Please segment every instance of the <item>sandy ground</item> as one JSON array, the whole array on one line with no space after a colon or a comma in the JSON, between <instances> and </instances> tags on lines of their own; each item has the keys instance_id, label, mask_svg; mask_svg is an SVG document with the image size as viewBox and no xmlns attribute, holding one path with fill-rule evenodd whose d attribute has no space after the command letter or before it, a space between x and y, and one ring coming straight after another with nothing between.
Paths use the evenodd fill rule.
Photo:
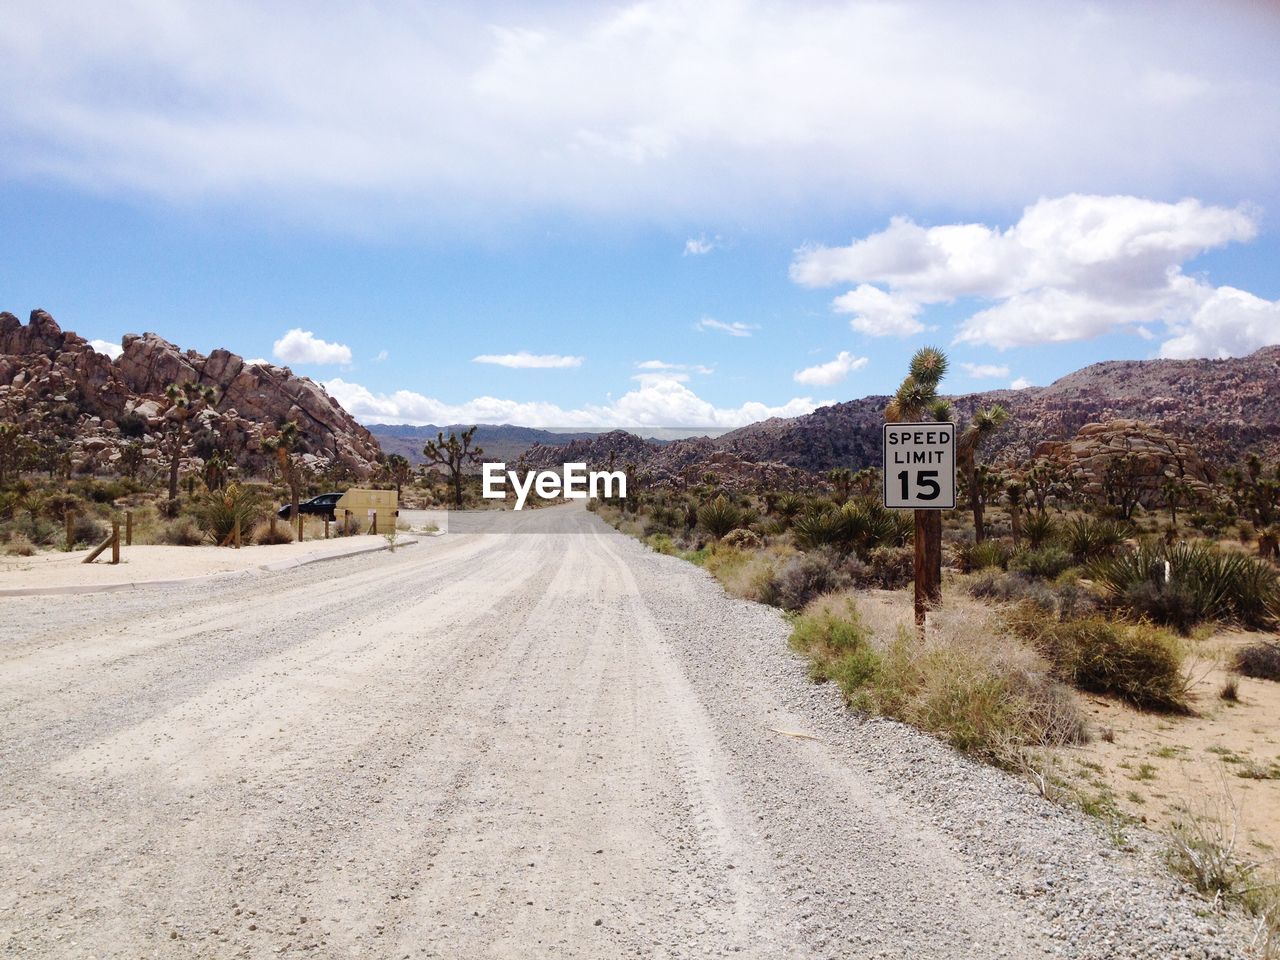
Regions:
<instances>
[{"instance_id":1,"label":"sandy ground","mask_svg":"<svg viewBox=\"0 0 1280 960\"><path fill-rule=\"evenodd\" d=\"M1239 929L1215 918L1138 856L1121 856L1092 820L1037 797L1023 781L968 761L912 729L849 715L830 686L814 687L784 643L789 627L776 610L728 598L704 572L619 535L579 508L536 511L504 532L427 538L410 550L359 556L267 575L146 591L0 602L0 954L47 957L647 957L856 958L1229 957Z\"/></svg>"},{"instance_id":2,"label":"sandy ground","mask_svg":"<svg viewBox=\"0 0 1280 960\"><path fill-rule=\"evenodd\" d=\"M344 538L310 540L299 543L248 546L240 549L201 546L187 547L144 545L121 547L121 563L110 564L110 550L106 551L92 564L82 563L90 550L42 553L32 557L0 557L0 590L80 586L97 586L171 580L250 570L292 560L306 561L321 557L331 557L387 546L385 537L362 535Z\"/></svg>"},{"instance_id":3,"label":"sandy ground","mask_svg":"<svg viewBox=\"0 0 1280 960\"><path fill-rule=\"evenodd\" d=\"M1188 668L1196 715L1188 717L1144 713L1105 698L1087 697L1094 728L1112 732L1113 740L1098 739L1085 747L1063 752L1074 776L1109 790L1122 813L1161 829L1194 816L1239 824L1242 855L1267 862L1280 855L1280 683L1241 677L1225 669L1234 648L1264 638L1262 634L1228 632L1201 641L1189 640ZM1239 701L1224 700L1219 693L1229 678L1238 681Z\"/></svg>"}]
</instances>

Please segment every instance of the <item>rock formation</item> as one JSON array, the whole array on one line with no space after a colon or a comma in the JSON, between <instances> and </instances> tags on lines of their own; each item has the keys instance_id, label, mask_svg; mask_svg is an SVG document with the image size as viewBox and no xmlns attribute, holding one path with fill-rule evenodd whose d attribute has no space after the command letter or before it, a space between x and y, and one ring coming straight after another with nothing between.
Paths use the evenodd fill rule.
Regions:
<instances>
[{"instance_id":1,"label":"rock formation","mask_svg":"<svg viewBox=\"0 0 1280 960\"><path fill-rule=\"evenodd\" d=\"M122 354L114 360L94 350L81 336L61 329L49 313L36 309L25 326L12 313L0 312L0 416L66 436L76 460L95 468L110 466L125 443L135 439L143 444L144 454L157 457L167 403L164 393L167 384L191 381L216 390L216 403L196 418L197 451L221 450L245 466L260 458L262 433L290 420L297 422L303 440L304 460L319 471L335 464L360 477L374 469L380 451L376 441L318 383L272 364L246 364L241 357L220 348L206 357L192 350L184 351L154 333L125 335Z\"/></svg>"}]
</instances>

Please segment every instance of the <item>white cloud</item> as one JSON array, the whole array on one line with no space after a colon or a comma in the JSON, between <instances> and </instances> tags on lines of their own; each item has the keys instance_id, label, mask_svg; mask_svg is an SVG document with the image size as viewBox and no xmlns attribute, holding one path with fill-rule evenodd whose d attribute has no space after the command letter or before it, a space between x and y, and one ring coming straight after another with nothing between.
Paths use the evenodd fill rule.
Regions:
<instances>
[{"instance_id":1,"label":"white cloud","mask_svg":"<svg viewBox=\"0 0 1280 960\"><path fill-rule=\"evenodd\" d=\"M374 357L374 361L379 363L384 362L389 358L389 351L385 349L381 349Z\"/></svg>"},{"instance_id":2,"label":"white cloud","mask_svg":"<svg viewBox=\"0 0 1280 960\"><path fill-rule=\"evenodd\" d=\"M1091 196L1072 194L1027 206L1018 222L1005 230L973 222L924 228L904 217L894 218L886 229L839 248L811 247L798 251L790 269L793 281L811 288L851 282L859 285L833 302L837 311L858 313L854 327L868 333L910 332L923 306L970 298L990 303L961 322L955 341L1003 348L1087 339L1124 329L1144 337L1158 324L1172 337L1161 351L1245 351L1280 339L1270 311L1276 305L1228 287L1216 291L1205 280L1182 273L1183 264L1204 251L1255 238L1258 227L1252 210L1207 205L1190 198L1173 204L1127 196ZM1195 332L1212 329L1212 341Z\"/></svg>"},{"instance_id":3,"label":"white cloud","mask_svg":"<svg viewBox=\"0 0 1280 960\"><path fill-rule=\"evenodd\" d=\"M915 318L921 307L908 299L895 296L868 284L860 284L857 288L834 299L833 308L838 312L855 314L849 324L854 331L873 336L908 336L924 331L924 326Z\"/></svg>"},{"instance_id":4,"label":"white cloud","mask_svg":"<svg viewBox=\"0 0 1280 960\"><path fill-rule=\"evenodd\" d=\"M1161 344L1160 356L1173 358L1206 357L1222 358L1245 355L1265 345L1280 343L1280 302L1268 301L1232 287L1224 286L1212 291L1187 320L1171 325L1172 338Z\"/></svg>"},{"instance_id":5,"label":"white cloud","mask_svg":"<svg viewBox=\"0 0 1280 960\"><path fill-rule=\"evenodd\" d=\"M697 238L690 238L686 241L683 252L683 256L698 256L708 254L720 246L719 237L709 240L704 235Z\"/></svg>"},{"instance_id":6,"label":"white cloud","mask_svg":"<svg viewBox=\"0 0 1280 960\"><path fill-rule=\"evenodd\" d=\"M59 0L14 0L6 5L0 57L23 85L0 102L3 174L63 179L97 190L125 187L163 197L241 197L274 207L347 213L348 201L378 198L384 208L443 210L466 223L477 210L516 215L531 208L643 217L773 214L778 208L851 209L868 196L972 206L1076 189L1179 195L1207 183L1226 196L1273 191L1280 125L1258 106L1280 99L1272 22L1240 5L1036 4L1034 15L1000 4L975 17L972 5L942 2L773 4L763 0L512 5L326 5L321 17L308 5L138 3L123 15L114 6ZM297 203L321 195L331 203Z\"/></svg>"},{"instance_id":7,"label":"white cloud","mask_svg":"<svg viewBox=\"0 0 1280 960\"><path fill-rule=\"evenodd\" d=\"M736 321L730 322L725 322L709 317L703 317L695 324L695 328L702 331L711 330L722 332L735 337L750 337L753 331L760 329L757 325L751 325Z\"/></svg>"},{"instance_id":8,"label":"white cloud","mask_svg":"<svg viewBox=\"0 0 1280 960\"><path fill-rule=\"evenodd\" d=\"M489 355L480 355L473 358L473 363L490 364L519 369L559 369L580 367L583 362L583 357L550 354L536 355L523 350L513 354Z\"/></svg>"},{"instance_id":9,"label":"white cloud","mask_svg":"<svg viewBox=\"0 0 1280 960\"><path fill-rule=\"evenodd\" d=\"M1009 376L1010 370L1007 365L983 364L978 364L967 362L960 362L960 367L971 377L977 379L1002 378Z\"/></svg>"},{"instance_id":10,"label":"white cloud","mask_svg":"<svg viewBox=\"0 0 1280 960\"><path fill-rule=\"evenodd\" d=\"M278 360L288 363L329 364L350 364L352 357L351 349L344 344L328 342L315 336L313 332L294 327L273 343L273 354Z\"/></svg>"},{"instance_id":11,"label":"white cloud","mask_svg":"<svg viewBox=\"0 0 1280 960\"><path fill-rule=\"evenodd\" d=\"M107 341L100 339L93 339L88 341L89 346L97 352L106 355L114 360L123 353L123 348L120 343Z\"/></svg>"},{"instance_id":12,"label":"white cloud","mask_svg":"<svg viewBox=\"0 0 1280 960\"><path fill-rule=\"evenodd\" d=\"M1021 390L1033 386L1030 380L1024 377L1020 377L1010 382L1010 389Z\"/></svg>"},{"instance_id":13,"label":"white cloud","mask_svg":"<svg viewBox=\"0 0 1280 960\"><path fill-rule=\"evenodd\" d=\"M697 396L675 377L645 376L637 387L610 403L567 409L551 403L517 401L483 396L464 403L449 404L413 391L402 390L378 395L361 385L334 378L323 385L351 414L365 422L387 422L416 424L471 423L510 423L534 427L630 428L668 426L737 427L771 417L797 416L834 401L798 397L776 407L752 400L736 407L720 408Z\"/></svg>"},{"instance_id":14,"label":"white cloud","mask_svg":"<svg viewBox=\"0 0 1280 960\"><path fill-rule=\"evenodd\" d=\"M671 363L655 359L637 362L635 368L642 371L656 371L689 372L704 375L711 375L714 371L712 367L700 364Z\"/></svg>"},{"instance_id":15,"label":"white cloud","mask_svg":"<svg viewBox=\"0 0 1280 960\"><path fill-rule=\"evenodd\" d=\"M797 382L809 385L829 386L842 381L852 372L864 368L869 361L867 357L856 357L846 351L840 351L834 360L795 372L792 378Z\"/></svg>"},{"instance_id":16,"label":"white cloud","mask_svg":"<svg viewBox=\"0 0 1280 960\"><path fill-rule=\"evenodd\" d=\"M250 359L245 359L244 363L249 366L257 365L264 366L270 366L271 362L264 358L252 358Z\"/></svg>"}]
</instances>

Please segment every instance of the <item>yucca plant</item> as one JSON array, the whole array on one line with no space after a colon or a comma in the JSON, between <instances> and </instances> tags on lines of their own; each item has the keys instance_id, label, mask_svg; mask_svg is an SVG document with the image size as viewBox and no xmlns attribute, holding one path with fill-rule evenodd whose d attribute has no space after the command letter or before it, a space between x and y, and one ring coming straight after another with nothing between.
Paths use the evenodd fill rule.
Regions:
<instances>
[{"instance_id":1,"label":"yucca plant","mask_svg":"<svg viewBox=\"0 0 1280 960\"><path fill-rule=\"evenodd\" d=\"M718 539L742 524L742 510L722 495L700 507L697 512L697 524L714 538Z\"/></svg>"},{"instance_id":2,"label":"yucca plant","mask_svg":"<svg viewBox=\"0 0 1280 960\"><path fill-rule=\"evenodd\" d=\"M792 528L797 545L806 550L826 546L832 546L843 543L846 539L848 522L842 511L827 510L805 513L794 522Z\"/></svg>"},{"instance_id":3,"label":"yucca plant","mask_svg":"<svg viewBox=\"0 0 1280 960\"><path fill-rule=\"evenodd\" d=\"M1032 513L1022 525L1022 534L1031 549L1040 549L1056 538L1058 531L1058 525L1049 514Z\"/></svg>"},{"instance_id":4,"label":"yucca plant","mask_svg":"<svg viewBox=\"0 0 1280 960\"><path fill-rule=\"evenodd\" d=\"M1083 563L1111 555L1133 535L1133 529L1127 523L1108 519L1077 517L1067 527L1064 538L1068 549L1077 563Z\"/></svg>"},{"instance_id":5,"label":"yucca plant","mask_svg":"<svg viewBox=\"0 0 1280 960\"><path fill-rule=\"evenodd\" d=\"M232 483L222 490L209 492L196 503L195 513L202 529L220 544L233 532L238 518L242 535L246 540L255 523L261 516L261 501L256 491Z\"/></svg>"},{"instance_id":6,"label":"yucca plant","mask_svg":"<svg viewBox=\"0 0 1280 960\"><path fill-rule=\"evenodd\" d=\"M804 499L795 493L784 493L776 499L775 512L785 521L790 521L800 514L804 506Z\"/></svg>"},{"instance_id":7,"label":"yucca plant","mask_svg":"<svg viewBox=\"0 0 1280 960\"><path fill-rule=\"evenodd\" d=\"M1116 604L1138 614L1186 630L1195 623L1207 620L1238 623L1246 627L1263 628L1274 624L1280 611L1280 581L1274 568L1263 561L1237 553L1223 553L1202 542L1169 546L1147 544L1132 552L1096 561L1090 568L1090 575Z\"/></svg>"}]
</instances>

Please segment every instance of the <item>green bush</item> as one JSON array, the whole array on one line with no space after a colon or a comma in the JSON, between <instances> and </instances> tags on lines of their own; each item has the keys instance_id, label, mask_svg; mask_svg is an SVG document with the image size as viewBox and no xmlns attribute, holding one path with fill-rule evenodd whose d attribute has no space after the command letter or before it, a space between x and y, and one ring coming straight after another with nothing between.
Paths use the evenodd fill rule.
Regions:
<instances>
[{"instance_id":1,"label":"green bush","mask_svg":"<svg viewBox=\"0 0 1280 960\"><path fill-rule=\"evenodd\" d=\"M677 548L670 536L664 533L656 533L648 536L645 541L648 546L656 552L666 555L673 555L678 552Z\"/></svg>"},{"instance_id":2,"label":"green bush","mask_svg":"<svg viewBox=\"0 0 1280 960\"><path fill-rule=\"evenodd\" d=\"M1045 546L1016 553L1009 561L1008 566L1010 570L1024 573L1031 577L1052 580L1072 566L1072 556L1065 550L1056 546Z\"/></svg>"},{"instance_id":3,"label":"green bush","mask_svg":"<svg viewBox=\"0 0 1280 960\"><path fill-rule=\"evenodd\" d=\"M273 523L268 520L257 522L252 531L252 542L261 545L271 545L286 544L294 542L295 536L293 528L289 523L279 522Z\"/></svg>"},{"instance_id":4,"label":"green bush","mask_svg":"<svg viewBox=\"0 0 1280 960\"><path fill-rule=\"evenodd\" d=\"M744 550L754 550L763 546L763 542L760 537L755 531L744 528L732 529L721 540L727 546Z\"/></svg>"},{"instance_id":5,"label":"green bush","mask_svg":"<svg viewBox=\"0 0 1280 960\"><path fill-rule=\"evenodd\" d=\"M1173 712L1189 712L1187 680L1182 671L1182 656L1173 638L1151 625L1117 623L1095 616L1063 621L1035 606L1024 604L1006 617L1006 622L1015 634L1031 644L1054 665L1060 676L1083 690L1116 696L1141 708Z\"/></svg>"}]
</instances>

